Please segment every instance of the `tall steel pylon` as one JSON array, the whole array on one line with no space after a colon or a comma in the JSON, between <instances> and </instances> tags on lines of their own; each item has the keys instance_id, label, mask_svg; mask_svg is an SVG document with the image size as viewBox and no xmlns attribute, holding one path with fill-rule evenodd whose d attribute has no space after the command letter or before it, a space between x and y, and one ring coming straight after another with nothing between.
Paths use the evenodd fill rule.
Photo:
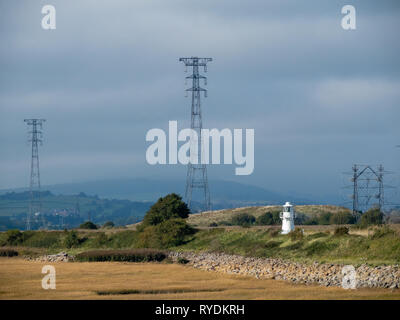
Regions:
<instances>
[{"instance_id":1,"label":"tall steel pylon","mask_svg":"<svg viewBox=\"0 0 400 320\"><path fill-rule=\"evenodd\" d=\"M41 217L43 227L45 226L44 222L44 218L42 212L42 205L40 191L41 186L40 181L39 159L38 146L39 144L42 145L42 126L46 119L25 119L24 122L26 122L29 127L31 127L31 131L29 131L30 137L28 141L31 142L31 159L30 182L30 195L29 210L27 215L26 226L26 230L30 230L32 226L31 226L33 215L38 213Z\"/></svg>"},{"instance_id":2,"label":"tall steel pylon","mask_svg":"<svg viewBox=\"0 0 400 320\"><path fill-rule=\"evenodd\" d=\"M192 143L197 143L197 148L193 148L199 151L200 154L193 155L197 158L197 165L189 162L188 166L185 198L190 209L192 209L192 193L194 188L204 189L204 211L211 211L210 193L209 190L206 165L201 160L201 156L204 151L203 149L202 136L201 134L202 126L201 97L200 93L204 91L204 96L207 97L207 90L201 87L200 86L200 79L204 79L204 84L207 85L207 78L199 73L199 67L203 67L205 72L207 72L207 63L212 61L212 58L205 58L192 57L188 58L180 58L179 61L183 62L185 66L185 72L187 72L187 67L192 67L192 74L185 79L192 79L192 86L186 90L186 93L192 91L191 118L191 129L197 133L197 142L191 139Z\"/></svg>"},{"instance_id":3,"label":"tall steel pylon","mask_svg":"<svg viewBox=\"0 0 400 320\"><path fill-rule=\"evenodd\" d=\"M352 175L351 182L353 183L352 187L353 191L351 198L353 203L353 214L357 215L360 211L360 209L367 210L371 206L375 206L382 210L384 206L384 186L383 179L385 171L382 165L380 165L375 169L368 165L358 165L354 164L352 168Z\"/></svg>"}]
</instances>

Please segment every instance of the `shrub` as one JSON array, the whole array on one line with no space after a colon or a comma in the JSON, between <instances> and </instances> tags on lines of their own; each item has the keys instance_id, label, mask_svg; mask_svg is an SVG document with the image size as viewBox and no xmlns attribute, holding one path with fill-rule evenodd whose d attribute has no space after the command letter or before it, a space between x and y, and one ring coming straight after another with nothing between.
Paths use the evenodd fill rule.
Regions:
<instances>
[{"instance_id":1,"label":"shrub","mask_svg":"<svg viewBox=\"0 0 400 320\"><path fill-rule=\"evenodd\" d=\"M152 206L146 214L141 225L141 228L152 225L157 225L165 221L170 219L179 218L183 219L188 217L190 211L186 204L179 195L173 193L161 198L159 198L157 202Z\"/></svg>"},{"instance_id":2,"label":"shrub","mask_svg":"<svg viewBox=\"0 0 400 320\"><path fill-rule=\"evenodd\" d=\"M245 227L245 226L249 226L255 223L256 219L254 216L246 213L241 213L232 217L231 221L233 225L237 225Z\"/></svg>"},{"instance_id":3,"label":"shrub","mask_svg":"<svg viewBox=\"0 0 400 320\"><path fill-rule=\"evenodd\" d=\"M149 226L144 229L139 235L139 247L146 247L165 248L173 246L177 246L183 244L186 236L194 233L194 229L189 226L184 219L177 218L173 219L167 220L155 226Z\"/></svg>"},{"instance_id":4,"label":"shrub","mask_svg":"<svg viewBox=\"0 0 400 320\"><path fill-rule=\"evenodd\" d=\"M18 252L12 249L2 248L0 248L0 257L9 257L18 256Z\"/></svg>"},{"instance_id":5,"label":"shrub","mask_svg":"<svg viewBox=\"0 0 400 320\"><path fill-rule=\"evenodd\" d=\"M293 241L302 240L304 236L303 233L302 229L301 229L298 228L294 230L289 233L289 236L292 242Z\"/></svg>"},{"instance_id":6,"label":"shrub","mask_svg":"<svg viewBox=\"0 0 400 320\"><path fill-rule=\"evenodd\" d=\"M115 226L114 222L110 221L108 221L103 224L103 228L113 228Z\"/></svg>"},{"instance_id":7,"label":"shrub","mask_svg":"<svg viewBox=\"0 0 400 320\"><path fill-rule=\"evenodd\" d=\"M361 215L360 222L360 226L362 227L366 227L372 225L380 225L383 223L383 219L384 215L383 214L380 210L379 208L373 208Z\"/></svg>"},{"instance_id":8,"label":"shrub","mask_svg":"<svg viewBox=\"0 0 400 320\"><path fill-rule=\"evenodd\" d=\"M344 211L340 211L340 212L333 213L330 218L330 224L342 225L345 224L351 224L355 223L355 219L353 215L349 212Z\"/></svg>"},{"instance_id":9,"label":"shrub","mask_svg":"<svg viewBox=\"0 0 400 320\"><path fill-rule=\"evenodd\" d=\"M165 252L157 250L151 249L132 249L128 250L96 250L83 252L75 256L76 261L90 261L88 262L99 261L101 262L106 261L112 261L135 262L141 262L160 261L164 260L167 256Z\"/></svg>"},{"instance_id":10,"label":"shrub","mask_svg":"<svg viewBox=\"0 0 400 320\"><path fill-rule=\"evenodd\" d=\"M209 227L216 227L219 225L215 222L213 222L209 224Z\"/></svg>"},{"instance_id":11,"label":"shrub","mask_svg":"<svg viewBox=\"0 0 400 320\"><path fill-rule=\"evenodd\" d=\"M93 230L97 229L97 227L94 223L90 221L87 221L83 223L79 226L79 229L89 229Z\"/></svg>"},{"instance_id":12,"label":"shrub","mask_svg":"<svg viewBox=\"0 0 400 320\"><path fill-rule=\"evenodd\" d=\"M259 225L276 225L281 223L281 220L279 216L279 211L275 211L273 212L267 212L263 214L256 219L256 224Z\"/></svg>"},{"instance_id":13,"label":"shrub","mask_svg":"<svg viewBox=\"0 0 400 320\"><path fill-rule=\"evenodd\" d=\"M64 240L64 245L66 248L70 248L77 247L80 243L76 230L75 232L74 230L69 232L68 231L66 232L67 234Z\"/></svg>"},{"instance_id":14,"label":"shrub","mask_svg":"<svg viewBox=\"0 0 400 320\"><path fill-rule=\"evenodd\" d=\"M347 227L336 227L334 231L334 235L337 236L341 236L350 234L349 233L349 228Z\"/></svg>"},{"instance_id":15,"label":"shrub","mask_svg":"<svg viewBox=\"0 0 400 320\"><path fill-rule=\"evenodd\" d=\"M319 225L329 225L330 223L331 218L332 214L329 212L323 212L325 213L321 213L318 217L318 221L317 219Z\"/></svg>"},{"instance_id":16,"label":"shrub","mask_svg":"<svg viewBox=\"0 0 400 320\"><path fill-rule=\"evenodd\" d=\"M20 231L16 229L11 229L13 230L8 230L6 233L6 244L14 246L18 245L22 243L24 239L23 233Z\"/></svg>"}]
</instances>

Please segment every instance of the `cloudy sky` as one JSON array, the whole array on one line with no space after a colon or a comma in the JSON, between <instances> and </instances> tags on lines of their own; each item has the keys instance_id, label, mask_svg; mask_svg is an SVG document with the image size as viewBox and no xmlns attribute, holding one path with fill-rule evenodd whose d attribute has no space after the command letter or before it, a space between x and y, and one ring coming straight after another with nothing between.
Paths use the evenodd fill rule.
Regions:
<instances>
[{"instance_id":1,"label":"cloudy sky","mask_svg":"<svg viewBox=\"0 0 400 320\"><path fill-rule=\"evenodd\" d=\"M47 118L44 128L44 144L40 151L42 184L50 184L125 177L174 178L186 176L186 168L180 165L151 166L146 163L146 132L153 127L167 129L169 120L178 120L179 129L190 126L190 100L184 97L184 68L177 58L187 56L213 57L214 61L209 64L209 95L203 106L203 125L207 128L255 128L255 170L251 176L236 176L233 165L209 167L209 179L231 180L261 186L272 190L319 196L338 193L343 185L342 172L350 170L353 163L382 164L389 170L400 172L400 135L399 119L400 115L400 2L395 0L370 1L296 0L165 0L105 1L95 0L43 1L0 1L0 68L0 188L20 187L28 185L30 155L24 118ZM341 7L347 4L353 4L357 11L357 30L346 31L341 28ZM47 3L56 7L56 30L42 30L41 25L41 9Z\"/></svg>"}]
</instances>

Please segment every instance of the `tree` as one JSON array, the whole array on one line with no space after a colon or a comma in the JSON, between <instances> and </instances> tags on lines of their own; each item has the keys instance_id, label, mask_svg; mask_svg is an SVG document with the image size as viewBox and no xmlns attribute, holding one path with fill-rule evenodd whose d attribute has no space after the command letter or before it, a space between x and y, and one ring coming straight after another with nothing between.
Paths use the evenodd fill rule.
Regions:
<instances>
[{"instance_id":1,"label":"tree","mask_svg":"<svg viewBox=\"0 0 400 320\"><path fill-rule=\"evenodd\" d=\"M191 227L187 225L185 218L189 215L190 211L186 204L179 195L172 193L158 200L149 210L146 214L140 227L137 229L139 233L139 238L138 245L141 247L165 248L182 244L186 235L192 234L194 231Z\"/></svg>"},{"instance_id":2,"label":"tree","mask_svg":"<svg viewBox=\"0 0 400 320\"><path fill-rule=\"evenodd\" d=\"M272 213L268 212L266 212L257 218L256 221L257 225L271 225L273 224L273 220Z\"/></svg>"},{"instance_id":3,"label":"tree","mask_svg":"<svg viewBox=\"0 0 400 320\"><path fill-rule=\"evenodd\" d=\"M13 230L8 230L6 233L6 243L9 245L17 245L23 242L23 233L16 229L11 229Z\"/></svg>"},{"instance_id":4,"label":"tree","mask_svg":"<svg viewBox=\"0 0 400 320\"><path fill-rule=\"evenodd\" d=\"M93 222L89 221L83 223L78 227L81 229L97 229L97 227Z\"/></svg>"},{"instance_id":5,"label":"tree","mask_svg":"<svg viewBox=\"0 0 400 320\"><path fill-rule=\"evenodd\" d=\"M77 234L76 231L74 231L68 232L67 230L67 234L65 240L64 238L64 243L65 247L70 248L78 246L80 242Z\"/></svg>"},{"instance_id":6,"label":"tree","mask_svg":"<svg viewBox=\"0 0 400 320\"><path fill-rule=\"evenodd\" d=\"M103 224L103 228L113 228L115 226L114 222L110 221L108 221Z\"/></svg>"},{"instance_id":7,"label":"tree","mask_svg":"<svg viewBox=\"0 0 400 320\"><path fill-rule=\"evenodd\" d=\"M143 227L153 225L157 225L167 220L175 218L179 218L184 219L188 217L190 211L186 204L179 195L173 193L161 198L159 198L157 202L152 206L146 214L143 220L142 225Z\"/></svg>"}]
</instances>

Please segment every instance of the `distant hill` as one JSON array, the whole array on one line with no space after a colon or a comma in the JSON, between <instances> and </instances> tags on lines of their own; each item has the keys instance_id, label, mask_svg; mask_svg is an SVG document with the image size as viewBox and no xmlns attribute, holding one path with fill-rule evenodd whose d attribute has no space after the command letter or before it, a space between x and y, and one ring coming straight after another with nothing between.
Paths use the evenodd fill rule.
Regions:
<instances>
[{"instance_id":1,"label":"distant hill","mask_svg":"<svg viewBox=\"0 0 400 320\"><path fill-rule=\"evenodd\" d=\"M48 191L41 192L42 206L42 215L38 215L32 217L32 228L36 229L42 226L42 216L48 229L59 229L76 227L83 222L89 219L97 224L102 224L107 221L112 221L117 225L123 225L135 223L142 220L143 217L152 204L152 202L144 202L112 199L112 200L99 198L98 196L89 196L82 192L74 195L56 195ZM30 195L27 191L17 193L13 192L0 195L0 231L12 228L25 229L26 214L28 210Z\"/></svg>"},{"instance_id":2,"label":"distant hill","mask_svg":"<svg viewBox=\"0 0 400 320\"><path fill-rule=\"evenodd\" d=\"M42 190L48 190L55 194L75 194L83 192L89 195L96 195L102 198L117 199L125 199L135 201L155 201L160 197L173 192L184 196L185 180L172 180L168 179L162 180L137 178L139 179L117 179L53 185L42 186ZM287 194L282 194L259 187L235 182L219 180L210 180L210 185L211 199L213 203L213 208L218 209L254 205L282 204L286 201L290 201L298 204L308 204L312 201ZM12 191L27 191L26 187L17 189L0 190L0 194ZM199 200L199 195L194 192L194 199Z\"/></svg>"}]
</instances>

